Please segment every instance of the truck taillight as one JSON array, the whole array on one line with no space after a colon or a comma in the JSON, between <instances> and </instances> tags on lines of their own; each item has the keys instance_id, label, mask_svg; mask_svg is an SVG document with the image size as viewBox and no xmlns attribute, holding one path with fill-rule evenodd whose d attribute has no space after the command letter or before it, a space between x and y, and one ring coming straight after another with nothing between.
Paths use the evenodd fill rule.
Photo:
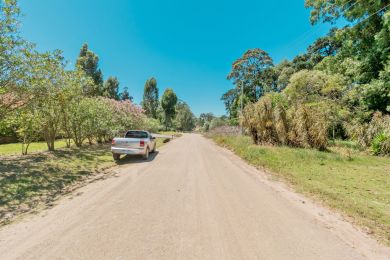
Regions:
<instances>
[{"instance_id":1,"label":"truck taillight","mask_svg":"<svg viewBox=\"0 0 390 260\"><path fill-rule=\"evenodd\" d=\"M115 145L115 140L112 140L111 144L114 145Z\"/></svg>"},{"instance_id":2,"label":"truck taillight","mask_svg":"<svg viewBox=\"0 0 390 260\"><path fill-rule=\"evenodd\" d=\"M144 147L145 143L142 139L140 142L140 147Z\"/></svg>"}]
</instances>

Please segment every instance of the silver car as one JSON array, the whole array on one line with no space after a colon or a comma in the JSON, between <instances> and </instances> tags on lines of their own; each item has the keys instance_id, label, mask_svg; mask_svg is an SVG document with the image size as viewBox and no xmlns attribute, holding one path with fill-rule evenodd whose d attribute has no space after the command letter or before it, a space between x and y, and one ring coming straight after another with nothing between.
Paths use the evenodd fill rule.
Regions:
<instances>
[{"instance_id":1,"label":"silver car","mask_svg":"<svg viewBox=\"0 0 390 260\"><path fill-rule=\"evenodd\" d=\"M121 155L142 155L146 161L149 157L149 153L152 153L156 151L156 145L155 138L148 131L138 130L130 130L125 134L124 138L115 138L112 140L111 149L113 156L114 160L119 160Z\"/></svg>"}]
</instances>

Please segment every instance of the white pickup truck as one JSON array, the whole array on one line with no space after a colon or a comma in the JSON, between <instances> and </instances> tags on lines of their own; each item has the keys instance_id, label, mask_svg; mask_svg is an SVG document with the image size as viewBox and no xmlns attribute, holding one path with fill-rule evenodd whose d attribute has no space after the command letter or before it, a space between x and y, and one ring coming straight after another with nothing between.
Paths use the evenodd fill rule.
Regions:
<instances>
[{"instance_id":1,"label":"white pickup truck","mask_svg":"<svg viewBox=\"0 0 390 260\"><path fill-rule=\"evenodd\" d=\"M126 132L124 138L115 138L112 140L111 149L113 156L114 160L119 160L121 155L142 155L145 160L147 160L149 156L149 153L153 153L156 149L156 145L155 138L149 132L140 130L131 130Z\"/></svg>"}]
</instances>

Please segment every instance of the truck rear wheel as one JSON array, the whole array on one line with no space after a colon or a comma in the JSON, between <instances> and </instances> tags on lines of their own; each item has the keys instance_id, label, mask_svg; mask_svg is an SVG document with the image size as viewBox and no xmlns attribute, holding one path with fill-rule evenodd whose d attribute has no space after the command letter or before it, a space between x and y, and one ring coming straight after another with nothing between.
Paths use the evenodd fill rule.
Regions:
<instances>
[{"instance_id":1,"label":"truck rear wheel","mask_svg":"<svg viewBox=\"0 0 390 260\"><path fill-rule=\"evenodd\" d=\"M113 159L116 161L120 160L120 154L113 154Z\"/></svg>"},{"instance_id":2,"label":"truck rear wheel","mask_svg":"<svg viewBox=\"0 0 390 260\"><path fill-rule=\"evenodd\" d=\"M147 148L144 155L143 154L143 159L146 160L149 158L149 149Z\"/></svg>"}]
</instances>

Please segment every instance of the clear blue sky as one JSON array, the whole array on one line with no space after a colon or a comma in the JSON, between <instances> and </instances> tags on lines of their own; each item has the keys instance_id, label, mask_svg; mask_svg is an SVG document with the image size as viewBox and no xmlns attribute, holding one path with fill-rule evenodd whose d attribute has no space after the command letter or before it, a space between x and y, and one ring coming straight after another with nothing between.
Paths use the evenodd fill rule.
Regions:
<instances>
[{"instance_id":1,"label":"clear blue sky","mask_svg":"<svg viewBox=\"0 0 390 260\"><path fill-rule=\"evenodd\" d=\"M297 54L303 52L314 39L326 33L330 26L322 25L312 27L309 22L309 10L305 9L303 0L211 0L83 0L19 0L23 15L22 20L22 35L28 40L37 44L37 48L42 51L60 49L64 52L65 58L74 64L82 44L87 41L91 49L100 57L100 66L106 79L110 75L118 77L122 87L127 86L136 103L141 102L144 83L146 79L153 76L157 78L161 94L166 87L172 87L179 97L190 105L196 116L203 112L212 112L218 115L225 114L223 103L220 99L221 95L233 86L225 78L230 70L232 62L248 49L258 47L270 53L276 63L284 59L291 59Z\"/></svg>"}]
</instances>

